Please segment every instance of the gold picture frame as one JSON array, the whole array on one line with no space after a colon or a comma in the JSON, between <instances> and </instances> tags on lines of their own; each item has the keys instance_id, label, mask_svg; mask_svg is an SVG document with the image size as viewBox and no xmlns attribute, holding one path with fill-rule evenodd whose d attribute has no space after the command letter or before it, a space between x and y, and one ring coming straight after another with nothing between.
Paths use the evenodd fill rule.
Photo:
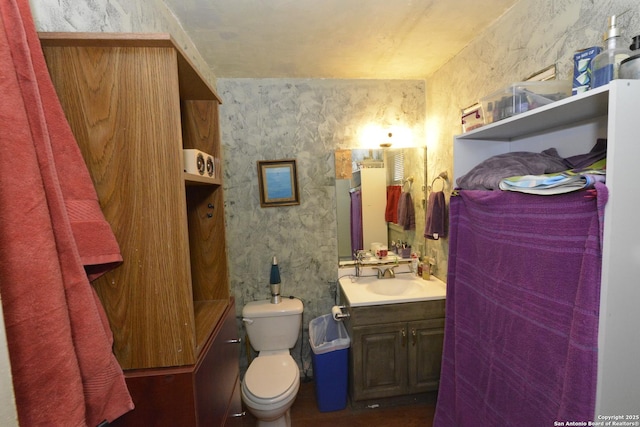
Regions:
<instances>
[{"instance_id":1,"label":"gold picture frame","mask_svg":"<svg viewBox=\"0 0 640 427\"><path fill-rule=\"evenodd\" d=\"M298 205L300 204L297 175L296 159L284 159L282 160L266 160L257 162L260 197L260 203L261 207L272 207Z\"/></svg>"}]
</instances>

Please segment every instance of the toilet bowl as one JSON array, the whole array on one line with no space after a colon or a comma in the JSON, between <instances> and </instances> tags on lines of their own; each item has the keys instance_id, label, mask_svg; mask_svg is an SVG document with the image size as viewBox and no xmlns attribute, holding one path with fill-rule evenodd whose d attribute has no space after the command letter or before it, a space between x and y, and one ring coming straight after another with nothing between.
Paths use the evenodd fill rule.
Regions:
<instances>
[{"instance_id":1,"label":"toilet bowl","mask_svg":"<svg viewBox=\"0 0 640 427\"><path fill-rule=\"evenodd\" d=\"M300 384L299 370L296 363L288 352L283 354L262 355L256 358L249 367L245 375L241 389L242 399L248 409L258 421L257 426L262 427L287 427L291 425L289 411L295 400Z\"/></svg>"},{"instance_id":2,"label":"toilet bowl","mask_svg":"<svg viewBox=\"0 0 640 427\"><path fill-rule=\"evenodd\" d=\"M296 344L301 325L303 305L299 299L294 298L284 300L279 303L271 303L267 301L248 302L243 309L243 321L251 346L260 353L249 366L242 381L241 396L246 408L257 420L257 427L291 427L290 409L294 402L300 385L300 374L298 366L288 351Z\"/></svg>"}]
</instances>

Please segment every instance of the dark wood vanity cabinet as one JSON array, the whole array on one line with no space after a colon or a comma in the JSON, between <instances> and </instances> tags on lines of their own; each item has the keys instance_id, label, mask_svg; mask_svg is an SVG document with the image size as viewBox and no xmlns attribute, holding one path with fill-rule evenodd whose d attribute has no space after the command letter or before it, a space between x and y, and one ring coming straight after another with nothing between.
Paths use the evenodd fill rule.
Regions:
<instances>
[{"instance_id":1,"label":"dark wood vanity cabinet","mask_svg":"<svg viewBox=\"0 0 640 427\"><path fill-rule=\"evenodd\" d=\"M349 390L352 401L357 401L409 395L438 390L444 331L444 300L430 301L359 307L349 307L350 318L344 321L352 341L349 364Z\"/></svg>"}]
</instances>

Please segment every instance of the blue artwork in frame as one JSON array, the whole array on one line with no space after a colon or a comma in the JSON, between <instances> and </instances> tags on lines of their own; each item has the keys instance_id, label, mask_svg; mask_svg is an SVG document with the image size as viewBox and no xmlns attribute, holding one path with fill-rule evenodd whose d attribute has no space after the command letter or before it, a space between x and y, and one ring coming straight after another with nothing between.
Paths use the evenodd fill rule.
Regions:
<instances>
[{"instance_id":1,"label":"blue artwork in frame","mask_svg":"<svg viewBox=\"0 0 640 427\"><path fill-rule=\"evenodd\" d=\"M268 207L298 205L300 204L297 178L296 159L286 159L282 160L258 161L258 173L260 192L260 203L262 207Z\"/></svg>"}]
</instances>

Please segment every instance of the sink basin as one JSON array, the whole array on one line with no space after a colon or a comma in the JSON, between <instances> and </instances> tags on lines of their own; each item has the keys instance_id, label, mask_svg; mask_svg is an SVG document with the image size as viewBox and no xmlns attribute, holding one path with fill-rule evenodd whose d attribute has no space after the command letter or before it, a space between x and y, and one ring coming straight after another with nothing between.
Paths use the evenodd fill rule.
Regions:
<instances>
[{"instance_id":1,"label":"sink basin","mask_svg":"<svg viewBox=\"0 0 640 427\"><path fill-rule=\"evenodd\" d=\"M411 274L396 274L396 278L386 279L378 279L374 276L357 276L350 274L340 276L339 285L348 301L340 301L351 306L366 306L442 299L446 299L446 284L433 276L428 281Z\"/></svg>"},{"instance_id":2,"label":"sink basin","mask_svg":"<svg viewBox=\"0 0 640 427\"><path fill-rule=\"evenodd\" d=\"M419 292L421 290L421 286L413 280L391 279L382 279L366 285L367 290L376 294L388 296L393 296L408 295Z\"/></svg>"}]
</instances>

